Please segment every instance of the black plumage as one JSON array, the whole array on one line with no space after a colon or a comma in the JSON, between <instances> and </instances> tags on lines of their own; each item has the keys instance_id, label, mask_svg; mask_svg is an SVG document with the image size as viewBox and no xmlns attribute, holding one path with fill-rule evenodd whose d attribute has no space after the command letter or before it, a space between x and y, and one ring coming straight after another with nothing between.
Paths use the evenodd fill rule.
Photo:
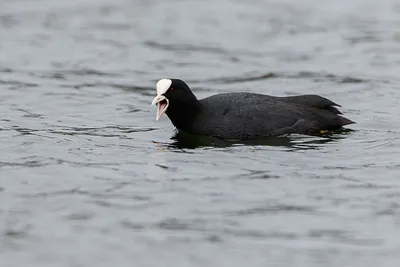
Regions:
<instances>
[{"instance_id":1,"label":"black plumage","mask_svg":"<svg viewBox=\"0 0 400 267\"><path fill-rule=\"evenodd\" d=\"M198 100L189 87L184 81L177 79L171 79L170 86L163 95L168 101L168 106L165 112L175 127L179 130L194 134L210 136L232 140L238 140L251 139L295 133L302 134L314 134L324 130L335 130L354 122L342 116L338 109L339 105L326 98L316 95L304 95L285 97L278 97L254 93L239 92L235 93L222 93Z\"/></svg>"}]
</instances>

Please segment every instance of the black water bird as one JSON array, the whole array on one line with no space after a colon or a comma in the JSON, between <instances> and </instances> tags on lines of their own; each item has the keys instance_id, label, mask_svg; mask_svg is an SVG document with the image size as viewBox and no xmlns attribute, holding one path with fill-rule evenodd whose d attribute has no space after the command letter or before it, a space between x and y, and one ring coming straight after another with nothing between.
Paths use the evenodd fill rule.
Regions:
<instances>
[{"instance_id":1,"label":"black water bird","mask_svg":"<svg viewBox=\"0 0 400 267\"><path fill-rule=\"evenodd\" d=\"M354 122L342 116L338 109L339 105L326 98L316 95L303 95L283 97L279 97L253 93L242 92L222 93L198 100L186 83L179 79L161 79L156 84L157 95L152 102L152 106L157 104L157 121L165 113L178 130L194 134L215 137L228 140L238 140L253 139L271 136L277 136L297 133L311 135L326 131L339 129Z\"/></svg>"}]
</instances>

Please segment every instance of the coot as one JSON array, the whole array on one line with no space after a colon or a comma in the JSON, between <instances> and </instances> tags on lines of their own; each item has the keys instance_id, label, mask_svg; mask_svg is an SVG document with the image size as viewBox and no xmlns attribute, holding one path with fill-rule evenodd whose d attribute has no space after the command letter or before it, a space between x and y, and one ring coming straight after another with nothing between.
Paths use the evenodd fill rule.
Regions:
<instances>
[{"instance_id":1,"label":"coot","mask_svg":"<svg viewBox=\"0 0 400 267\"><path fill-rule=\"evenodd\" d=\"M284 97L279 97L253 93L242 92L222 93L198 100L186 83L179 79L160 79L156 86L157 95L152 102L152 106L157 104L157 121L165 112L173 124L178 130L194 134L209 136L230 140L254 139L263 137L285 135L294 133L311 135L327 130L335 130L354 122L342 116L338 109L339 105L326 98L316 95L304 95Z\"/></svg>"}]
</instances>

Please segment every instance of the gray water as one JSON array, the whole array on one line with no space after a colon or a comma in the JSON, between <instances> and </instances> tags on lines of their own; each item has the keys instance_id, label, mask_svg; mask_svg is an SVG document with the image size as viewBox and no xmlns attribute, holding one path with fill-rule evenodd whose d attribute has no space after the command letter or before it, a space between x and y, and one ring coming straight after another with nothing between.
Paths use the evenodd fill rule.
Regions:
<instances>
[{"instance_id":1,"label":"gray water","mask_svg":"<svg viewBox=\"0 0 400 267\"><path fill-rule=\"evenodd\" d=\"M308 0L224 0L218 1L162 0L70 0L0 0L0 265L9 267L124 266L305 266L399 266L400 262L400 108L400 2L393 0L349 0L330 1ZM176 135L175 130L166 116L155 122L156 109L149 104L155 95L155 81L165 77L179 77L188 82L197 96L201 98L220 92L245 91L276 95L319 94L341 104L345 116L357 122L344 132L321 137L293 136L261 143L230 143Z\"/></svg>"}]
</instances>

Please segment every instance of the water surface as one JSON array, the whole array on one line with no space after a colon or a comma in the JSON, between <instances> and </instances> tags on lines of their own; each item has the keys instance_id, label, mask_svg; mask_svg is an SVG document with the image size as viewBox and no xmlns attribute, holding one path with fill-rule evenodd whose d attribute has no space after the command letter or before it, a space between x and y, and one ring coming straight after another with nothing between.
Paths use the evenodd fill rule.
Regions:
<instances>
[{"instance_id":1,"label":"water surface","mask_svg":"<svg viewBox=\"0 0 400 267\"><path fill-rule=\"evenodd\" d=\"M400 259L400 192L398 184L400 173L400 112L398 108L400 100L400 5L396 0L282 1L265 0L239 1L232 0L210 1L176 0L172 1L84 0L65 1L55 0L0 0L0 11L0 261L3 266L185 266L397 266ZM225 142L177 135L167 117L155 122L156 109L149 105L155 94L155 81L165 77L178 77L187 81L199 98L222 92L245 91L278 95L317 93L340 103L346 116L357 122L349 131L320 137L294 136L260 142Z\"/></svg>"}]
</instances>

